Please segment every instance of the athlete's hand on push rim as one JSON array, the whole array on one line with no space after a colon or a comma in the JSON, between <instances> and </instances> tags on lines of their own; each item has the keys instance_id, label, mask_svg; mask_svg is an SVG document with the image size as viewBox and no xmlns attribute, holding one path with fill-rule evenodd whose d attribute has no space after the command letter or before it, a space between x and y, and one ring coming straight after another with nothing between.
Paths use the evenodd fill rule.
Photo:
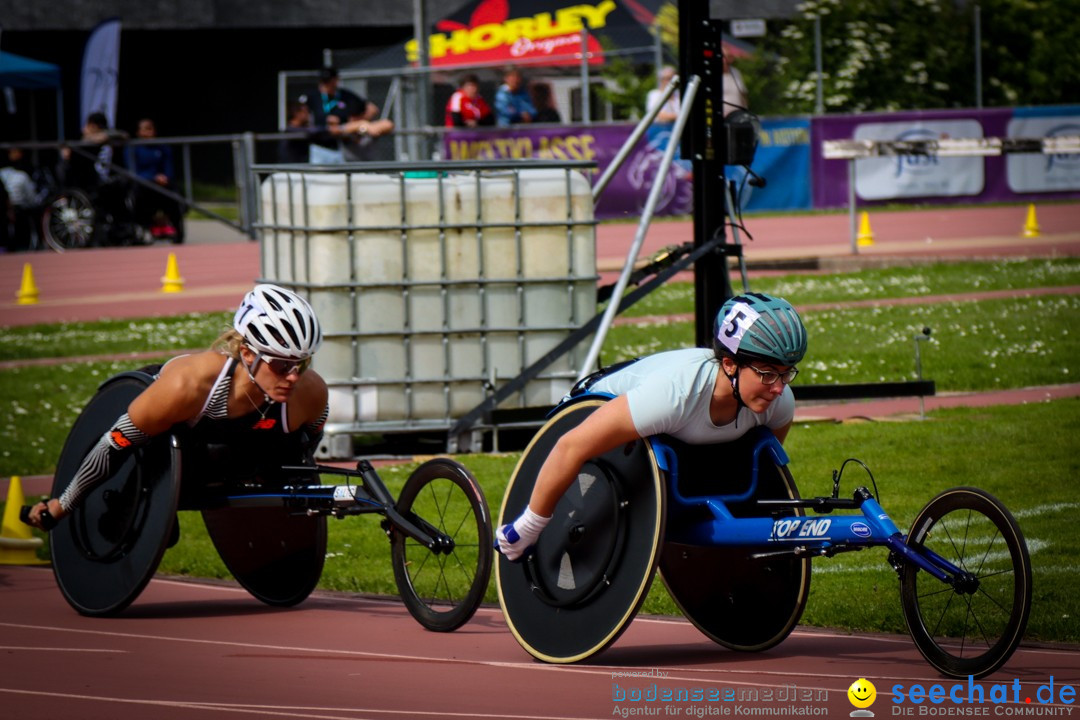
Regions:
<instances>
[{"instance_id":1,"label":"athlete's hand on push rim","mask_svg":"<svg viewBox=\"0 0 1080 720\"><path fill-rule=\"evenodd\" d=\"M42 523L42 512L47 509L54 520L58 520L66 514L58 499L53 498L46 501L37 503L31 508L28 519L31 526L44 530Z\"/></svg>"}]
</instances>

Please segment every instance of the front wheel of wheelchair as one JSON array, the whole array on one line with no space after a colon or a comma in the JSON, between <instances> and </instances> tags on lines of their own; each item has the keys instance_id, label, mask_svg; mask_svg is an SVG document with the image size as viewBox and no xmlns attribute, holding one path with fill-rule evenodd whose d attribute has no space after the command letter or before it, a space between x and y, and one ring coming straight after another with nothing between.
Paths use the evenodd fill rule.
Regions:
<instances>
[{"instance_id":1,"label":"front wheel of wheelchair","mask_svg":"<svg viewBox=\"0 0 1080 720\"><path fill-rule=\"evenodd\" d=\"M42 221L43 238L52 249L61 253L71 249L86 248L95 242L95 233L99 231L98 212L87 194L78 189L66 189L56 194L48 203L43 212Z\"/></svg>"},{"instance_id":2,"label":"front wheel of wheelchair","mask_svg":"<svg viewBox=\"0 0 1080 720\"><path fill-rule=\"evenodd\" d=\"M425 463L415 470L406 482L394 508L410 519L414 517L451 539L454 545L449 552L433 551L398 530L391 533L392 567L401 598L412 616L426 629L441 632L453 631L471 619L484 597L490 578L493 555L491 518L486 501L478 482L466 468L450 459L438 458Z\"/></svg>"},{"instance_id":3,"label":"front wheel of wheelchair","mask_svg":"<svg viewBox=\"0 0 1080 720\"><path fill-rule=\"evenodd\" d=\"M945 675L961 678L967 676L982 677L998 669L1009 659L1023 636L1031 609L1032 573L1028 549L1015 519L997 499L982 490L964 487L947 490L930 501L913 522L906 545L924 554L933 553L966 573L956 584L945 584L910 562L905 565L901 579L901 600L906 623L916 646L928 662Z\"/></svg>"},{"instance_id":4,"label":"front wheel of wheelchair","mask_svg":"<svg viewBox=\"0 0 1080 720\"><path fill-rule=\"evenodd\" d=\"M512 635L527 652L544 662L565 663L583 661L614 643L631 622L646 597L656 569L657 557L664 532L665 487L649 442L640 439L588 460L557 504L551 520L526 560L514 564L501 555L496 565L499 600ZM523 454L508 485L501 510L499 525L511 522L526 508L541 467L559 439L580 424L607 401L594 396L561 407L536 434Z\"/></svg>"}]
</instances>

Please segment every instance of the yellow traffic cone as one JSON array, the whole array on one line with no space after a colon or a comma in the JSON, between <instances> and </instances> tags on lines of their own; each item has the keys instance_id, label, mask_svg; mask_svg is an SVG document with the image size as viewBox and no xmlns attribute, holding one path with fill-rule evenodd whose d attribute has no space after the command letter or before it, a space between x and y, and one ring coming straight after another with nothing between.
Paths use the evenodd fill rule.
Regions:
<instances>
[{"instance_id":1,"label":"yellow traffic cone","mask_svg":"<svg viewBox=\"0 0 1080 720\"><path fill-rule=\"evenodd\" d=\"M858 246L871 246L874 242L874 237L870 226L869 215L865 211L861 213L860 225L856 240Z\"/></svg>"},{"instance_id":2,"label":"yellow traffic cone","mask_svg":"<svg viewBox=\"0 0 1080 720\"><path fill-rule=\"evenodd\" d=\"M22 305L39 303L39 291L35 283L32 269L30 263L24 263L21 285L19 290L16 294L17 300L17 304Z\"/></svg>"},{"instance_id":3,"label":"yellow traffic cone","mask_svg":"<svg viewBox=\"0 0 1080 720\"><path fill-rule=\"evenodd\" d=\"M31 528L22 522L19 516L20 509L25 504L25 500L19 477L14 475L10 480L0 534L0 564L15 565L45 565L49 562L38 559L34 550L43 544L41 539L33 536Z\"/></svg>"},{"instance_id":4,"label":"yellow traffic cone","mask_svg":"<svg viewBox=\"0 0 1080 720\"><path fill-rule=\"evenodd\" d=\"M162 279L163 286L161 291L165 293L177 293L183 291L184 279L180 276L175 253L169 253L166 272Z\"/></svg>"},{"instance_id":5,"label":"yellow traffic cone","mask_svg":"<svg viewBox=\"0 0 1080 720\"><path fill-rule=\"evenodd\" d=\"M1036 237L1040 236L1040 230L1036 215L1035 205L1033 203L1029 205L1025 224L1023 229L1022 236L1028 238Z\"/></svg>"}]
</instances>

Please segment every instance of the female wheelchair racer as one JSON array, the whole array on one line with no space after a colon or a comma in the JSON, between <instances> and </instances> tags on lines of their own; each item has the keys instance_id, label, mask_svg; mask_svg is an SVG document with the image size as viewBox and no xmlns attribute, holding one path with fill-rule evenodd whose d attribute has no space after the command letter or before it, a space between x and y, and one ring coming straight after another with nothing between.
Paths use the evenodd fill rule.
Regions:
<instances>
[{"instance_id":1,"label":"female wheelchair racer","mask_svg":"<svg viewBox=\"0 0 1080 720\"><path fill-rule=\"evenodd\" d=\"M80 505L86 496L118 469L133 452L179 424L185 426L206 445L216 443L244 448L243 459L251 465L247 473L260 474L281 468L282 448L291 448L298 453L289 458L294 464L303 460L302 452L315 449L328 412L326 383L315 372L306 372L323 339L319 323L310 305L295 293L273 285L262 284L247 293L234 316L233 328L218 338L210 350L173 359L160 369L155 380L142 391L86 456L62 495L34 505L29 514L29 523L40 528L49 527Z\"/></svg>"},{"instance_id":2,"label":"female wheelchair racer","mask_svg":"<svg viewBox=\"0 0 1080 720\"><path fill-rule=\"evenodd\" d=\"M541 467L528 505L517 519L496 531L500 553L512 561L520 559L535 542L551 518L555 505L577 477L582 464L617 447L655 435L665 434L690 444L711 444L734 441L757 426L767 426L782 443L794 417L794 396L788 385L799 372L795 366L807 352L807 333L799 315L787 300L763 294L750 293L727 300L716 317L712 350L696 348L666 352L647 357L595 380L585 379L577 390L614 395L613 399L559 439Z\"/></svg>"},{"instance_id":3,"label":"female wheelchair racer","mask_svg":"<svg viewBox=\"0 0 1080 720\"><path fill-rule=\"evenodd\" d=\"M175 359L163 366L122 373L105 381L74 423L57 464L52 499L24 509L26 522L51 530L52 567L61 592L72 607L86 616L117 614L135 599L153 576L166 549L178 542L177 510L200 510L208 533L226 568L249 593L268 605L291 606L302 602L319 583L326 555L326 518L377 513L391 546L391 561L398 590L409 613L426 629L443 632L458 628L473 616L487 587L493 554L490 515L479 483L461 464L446 458L433 458L413 470L395 500L370 463L362 459L353 470L314 464L312 457L328 415L326 382L308 366L323 337L311 305L293 292L271 285L258 285L242 300L231 328L206 352ZM344 485L323 485L320 475L344 476Z\"/></svg>"},{"instance_id":4,"label":"female wheelchair racer","mask_svg":"<svg viewBox=\"0 0 1080 720\"><path fill-rule=\"evenodd\" d=\"M497 543L505 558L496 567L500 603L514 638L535 658L558 663L582 661L612 644L627 627L644 600L656 569L681 612L711 640L736 651L760 651L777 645L794 629L808 600L811 559L882 546L899 578L901 604L910 635L924 658L946 676L982 678L1008 661L1024 634L1031 607L1031 561L1023 536L1014 518L996 498L974 487L949 488L928 502L904 535L878 502L878 491L858 486L850 500L838 496L843 467L834 476L832 497L801 498L788 468L782 444L794 414L789 383L806 348L805 331L795 311L784 300L749 293L726 302L714 325L714 350L686 350L652 356L583 380L551 415L525 451L506 489L500 519Z\"/></svg>"}]
</instances>

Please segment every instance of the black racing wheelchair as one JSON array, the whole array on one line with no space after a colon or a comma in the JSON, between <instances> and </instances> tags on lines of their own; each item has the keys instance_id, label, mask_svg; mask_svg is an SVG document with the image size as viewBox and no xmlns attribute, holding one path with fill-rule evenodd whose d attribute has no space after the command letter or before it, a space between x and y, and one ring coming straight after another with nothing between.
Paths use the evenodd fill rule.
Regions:
<instances>
[{"instance_id":1,"label":"black racing wheelchair","mask_svg":"<svg viewBox=\"0 0 1080 720\"><path fill-rule=\"evenodd\" d=\"M326 518L378 513L390 542L394 577L403 602L414 618L429 631L452 631L469 621L482 601L489 580L493 555L491 519L482 490L473 476L459 463L441 457L425 462L412 473L395 501L369 462L359 461L355 470L308 464L283 465L273 478L244 475L246 460L224 449L192 443L181 427L134 452L112 477L88 495L84 503L50 531L54 574L62 594L74 609L87 616L114 616L135 600L153 576L167 548L178 540L177 510L200 510L209 534L226 567L251 595L270 606L294 606L314 591L322 573L327 541ZM52 496L62 493L93 445L154 378L146 371L123 372L104 382L73 425L59 459ZM319 474L341 475L344 485L319 485Z\"/></svg>"},{"instance_id":2,"label":"black racing wheelchair","mask_svg":"<svg viewBox=\"0 0 1080 720\"><path fill-rule=\"evenodd\" d=\"M899 579L902 610L912 638L925 659L944 675L982 677L1007 662L1023 636L1031 608L1032 578L1029 552L1016 521L998 500L976 488L956 488L942 492L925 506L904 535L865 486L856 489L851 499L838 497L843 465L834 479L832 497L800 499L782 446L767 428L757 428L737 441L722 445L690 446L664 436L629 443L588 461L555 508L553 517L530 554L518 564L502 558L495 564L499 598L511 632L526 651L543 662L568 663L587 659L612 644L627 627L645 599L657 568L674 602L700 631L720 645L739 651L761 651L777 645L791 633L803 612L810 589L811 559L883 545ZM582 395L557 407L523 454L505 493L498 524L510 523L527 505L540 468L559 438L608 401L605 395Z\"/></svg>"}]
</instances>

